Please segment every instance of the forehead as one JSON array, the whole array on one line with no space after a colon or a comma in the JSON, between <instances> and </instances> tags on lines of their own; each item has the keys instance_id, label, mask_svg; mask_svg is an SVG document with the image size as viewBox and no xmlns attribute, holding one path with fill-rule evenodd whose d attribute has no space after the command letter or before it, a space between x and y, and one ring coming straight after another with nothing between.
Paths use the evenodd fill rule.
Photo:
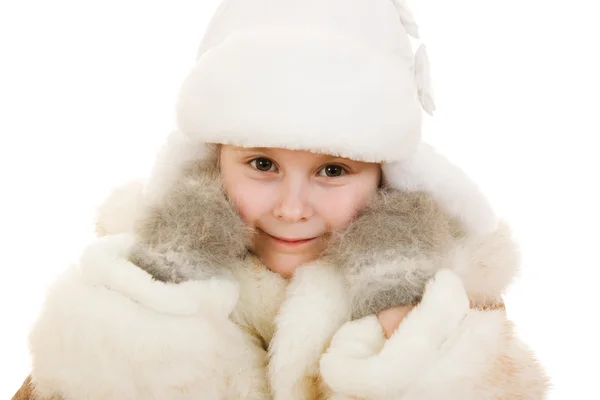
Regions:
<instances>
[{"instance_id":1,"label":"forehead","mask_svg":"<svg viewBox=\"0 0 600 400\"><path fill-rule=\"evenodd\" d=\"M275 159L282 162L289 161L322 162L332 160L343 160L349 162L359 163L359 161L344 158L334 155L322 153L318 153L305 150L296 150L280 148L260 147L243 147L228 145L222 145L223 150L243 157L246 156L263 156Z\"/></svg>"}]
</instances>

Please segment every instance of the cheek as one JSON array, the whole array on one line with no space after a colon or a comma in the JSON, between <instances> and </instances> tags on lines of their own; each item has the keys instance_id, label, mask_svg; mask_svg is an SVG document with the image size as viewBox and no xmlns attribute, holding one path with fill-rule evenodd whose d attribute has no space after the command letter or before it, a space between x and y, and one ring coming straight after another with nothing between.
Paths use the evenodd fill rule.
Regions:
<instances>
[{"instance_id":1,"label":"cheek","mask_svg":"<svg viewBox=\"0 0 600 400\"><path fill-rule=\"evenodd\" d=\"M352 185L350 186L342 187L327 191L321 194L319 202L319 214L323 216L326 221L328 228L332 230L344 228L347 224L351 222L354 218L365 206L370 199L376 194L377 186Z\"/></svg>"},{"instance_id":2,"label":"cheek","mask_svg":"<svg viewBox=\"0 0 600 400\"><path fill-rule=\"evenodd\" d=\"M238 212L248 225L255 226L257 221L270 210L268 201L269 197L268 188L255 181L241 179L231 185L225 185L226 192L232 201Z\"/></svg>"}]
</instances>

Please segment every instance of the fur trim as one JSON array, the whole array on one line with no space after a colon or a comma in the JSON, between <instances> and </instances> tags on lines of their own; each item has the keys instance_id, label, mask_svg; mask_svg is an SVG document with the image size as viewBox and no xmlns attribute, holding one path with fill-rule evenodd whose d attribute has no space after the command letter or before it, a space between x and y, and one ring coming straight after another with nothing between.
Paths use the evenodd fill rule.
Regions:
<instances>
[{"instance_id":1,"label":"fur trim","mask_svg":"<svg viewBox=\"0 0 600 400\"><path fill-rule=\"evenodd\" d=\"M137 225L135 231L139 239L133 252L133 256L137 265L152 274L154 278L169 282L181 282L192 279L197 280L231 273L240 263L247 254L251 239L252 230L248 228L224 194L219 176L217 154L192 163L186 167L169 191L164 194L161 202L150 205Z\"/></svg>"},{"instance_id":2,"label":"fur trim","mask_svg":"<svg viewBox=\"0 0 600 400\"><path fill-rule=\"evenodd\" d=\"M384 189L346 230L340 233L329 247L325 257L342 270L349 290L353 320L381 311L394 306L417 303L421 297L426 283L442 266L458 232L450 219L427 193L419 192L404 192L397 190Z\"/></svg>"},{"instance_id":3,"label":"fur trim","mask_svg":"<svg viewBox=\"0 0 600 400\"><path fill-rule=\"evenodd\" d=\"M275 400L300 400L317 398L321 389L318 384L319 371L318 364L319 357L325 350L331 338L336 331L348 318L348 305L341 276L334 266L318 262L297 269L286 292L286 297L276 318L277 331L269 347L270 362L269 367L269 378Z\"/></svg>"},{"instance_id":4,"label":"fur trim","mask_svg":"<svg viewBox=\"0 0 600 400\"><path fill-rule=\"evenodd\" d=\"M333 264L340 267L348 287L353 319L363 317L397 305L414 304L420 301L425 285L440 268L451 268L462 278L472 302L483 305L497 304L518 270L520 259L516 245L506 224L501 224L496 231L484 235L468 234L464 231L460 222L448 215L427 192L407 192L386 189L381 191L374 200L349 227L335 237L325 256Z\"/></svg>"},{"instance_id":5,"label":"fur trim","mask_svg":"<svg viewBox=\"0 0 600 400\"><path fill-rule=\"evenodd\" d=\"M99 240L84 253L79 266L70 268L50 289L42 311L30 335L30 344L33 360L32 380L41 396L61 395L65 399L182 399L269 399L265 370L266 354L259 343L227 318L236 297L236 285L217 279L175 285L152 281L150 276L123 258L133 240L125 236L112 236Z\"/></svg>"},{"instance_id":6,"label":"fur trim","mask_svg":"<svg viewBox=\"0 0 600 400\"><path fill-rule=\"evenodd\" d=\"M422 113L415 82L413 59L379 51L330 31L318 28L296 30L279 27L267 29L250 29L233 33L202 56L183 84L178 104L178 128L192 139L207 143L219 143L250 147L271 147L308 150L371 162L396 161L405 159L414 152L420 139Z\"/></svg>"},{"instance_id":7,"label":"fur trim","mask_svg":"<svg viewBox=\"0 0 600 400\"><path fill-rule=\"evenodd\" d=\"M231 319L260 339L266 349L274 336L276 328L275 321L280 308L286 297L286 291L289 281L278 274L271 271L256 258L251 257L252 265L234 271L235 278L239 282L240 292L239 300L232 314Z\"/></svg>"}]
</instances>

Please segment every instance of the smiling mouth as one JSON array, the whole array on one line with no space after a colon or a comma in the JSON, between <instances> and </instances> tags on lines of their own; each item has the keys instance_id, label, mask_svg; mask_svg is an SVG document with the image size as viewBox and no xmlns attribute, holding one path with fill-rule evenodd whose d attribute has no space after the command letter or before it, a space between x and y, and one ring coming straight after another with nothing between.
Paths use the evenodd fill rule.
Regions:
<instances>
[{"instance_id":1,"label":"smiling mouth","mask_svg":"<svg viewBox=\"0 0 600 400\"><path fill-rule=\"evenodd\" d=\"M291 246L296 246L308 243L313 241L317 239L317 237L309 238L305 239L299 238L301 239L295 238L283 238L274 236L267 233L263 231L265 234L277 242L283 244Z\"/></svg>"}]
</instances>

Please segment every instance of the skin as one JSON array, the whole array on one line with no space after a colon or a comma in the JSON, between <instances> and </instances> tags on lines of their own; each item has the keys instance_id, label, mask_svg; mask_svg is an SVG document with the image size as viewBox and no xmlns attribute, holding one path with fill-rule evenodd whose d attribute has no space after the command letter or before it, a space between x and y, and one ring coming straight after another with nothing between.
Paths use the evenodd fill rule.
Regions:
<instances>
[{"instance_id":1,"label":"skin","mask_svg":"<svg viewBox=\"0 0 600 400\"><path fill-rule=\"evenodd\" d=\"M358 213L377 192L381 178L380 164L361 162L329 155L293 150L273 148L246 148L224 145L220 148L220 171L225 190L245 222L256 230L251 251L260 258L269 269L287 278L291 277L297 267L318 258L327 245L331 232L342 229L350 223ZM410 310L410 307L397 307L380 313L378 317L386 337L390 336Z\"/></svg>"},{"instance_id":2,"label":"skin","mask_svg":"<svg viewBox=\"0 0 600 400\"><path fill-rule=\"evenodd\" d=\"M379 322L382 327L385 337L389 339L397 329L402 321L410 312L414 307L414 305L405 305L396 307L380 312L377 316Z\"/></svg>"}]
</instances>

